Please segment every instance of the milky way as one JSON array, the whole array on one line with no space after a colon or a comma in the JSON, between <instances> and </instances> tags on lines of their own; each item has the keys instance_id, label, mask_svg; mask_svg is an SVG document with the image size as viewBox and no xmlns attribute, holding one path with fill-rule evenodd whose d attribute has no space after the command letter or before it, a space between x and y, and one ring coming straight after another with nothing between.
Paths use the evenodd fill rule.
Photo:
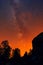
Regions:
<instances>
[{"instance_id":1,"label":"milky way","mask_svg":"<svg viewBox=\"0 0 43 65\"><path fill-rule=\"evenodd\" d=\"M10 43L13 48L17 47L21 49L22 51L23 52L28 51L29 48L30 50L31 46L31 42L34 36L35 36L39 33L43 31L43 0L0 0L0 41L5 40L5 39L9 40ZM27 44L27 48L26 46Z\"/></svg>"}]
</instances>

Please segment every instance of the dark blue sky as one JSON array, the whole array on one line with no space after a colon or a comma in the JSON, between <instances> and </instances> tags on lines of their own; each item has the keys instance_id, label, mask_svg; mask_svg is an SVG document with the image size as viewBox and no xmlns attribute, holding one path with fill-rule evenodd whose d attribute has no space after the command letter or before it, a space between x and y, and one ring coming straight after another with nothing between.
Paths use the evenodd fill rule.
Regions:
<instances>
[{"instance_id":1,"label":"dark blue sky","mask_svg":"<svg viewBox=\"0 0 43 65\"><path fill-rule=\"evenodd\" d=\"M15 4L15 0L0 0L0 15L1 13L0 17L5 17L5 19L8 15L9 17L11 13L10 13L13 6L14 10L21 12L22 11L28 11L35 12L33 11L42 12L43 10L43 0L17 0ZM18 1L19 1L19 2L18 3ZM11 6L12 6L12 7L11 8Z\"/></svg>"}]
</instances>

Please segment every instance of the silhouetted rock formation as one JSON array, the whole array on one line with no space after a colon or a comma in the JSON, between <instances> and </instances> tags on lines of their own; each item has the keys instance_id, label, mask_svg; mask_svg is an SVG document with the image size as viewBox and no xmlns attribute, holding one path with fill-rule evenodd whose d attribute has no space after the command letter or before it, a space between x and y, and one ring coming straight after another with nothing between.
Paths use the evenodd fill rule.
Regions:
<instances>
[{"instance_id":1,"label":"silhouetted rock formation","mask_svg":"<svg viewBox=\"0 0 43 65\"><path fill-rule=\"evenodd\" d=\"M32 44L33 48L30 52L30 53L25 52L24 56L22 58L20 55L20 49L16 48L17 49L13 50L13 54L12 52L13 55L10 59L9 56L10 58L10 53L11 49L9 45L9 42L7 40L3 41L2 42L0 48L0 65L40 65L38 64L43 65L43 32L41 33L35 37L32 41Z\"/></svg>"},{"instance_id":2,"label":"silhouetted rock formation","mask_svg":"<svg viewBox=\"0 0 43 65\"><path fill-rule=\"evenodd\" d=\"M43 51L43 32L41 33L32 40L32 45L34 49L41 48Z\"/></svg>"},{"instance_id":3,"label":"silhouetted rock formation","mask_svg":"<svg viewBox=\"0 0 43 65\"><path fill-rule=\"evenodd\" d=\"M32 40L32 47L33 45L32 55L33 57L32 58L34 63L37 64L41 63L42 65L43 61L42 63L43 59L43 32L41 33Z\"/></svg>"}]
</instances>

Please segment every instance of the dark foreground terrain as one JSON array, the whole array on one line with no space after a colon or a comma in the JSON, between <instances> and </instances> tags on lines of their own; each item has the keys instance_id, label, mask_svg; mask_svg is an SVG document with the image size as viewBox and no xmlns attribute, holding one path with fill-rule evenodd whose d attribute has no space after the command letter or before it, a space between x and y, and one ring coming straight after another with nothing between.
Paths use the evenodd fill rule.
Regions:
<instances>
[{"instance_id":1,"label":"dark foreground terrain","mask_svg":"<svg viewBox=\"0 0 43 65\"><path fill-rule=\"evenodd\" d=\"M14 50L11 49L8 42L7 40L3 41L2 42L0 46L0 65L43 65L43 32L41 33L32 40L32 46L33 48L30 52L30 53L25 52L24 56L22 58L20 55L20 50L17 48ZM13 51L12 56L10 59L10 54L11 50Z\"/></svg>"}]
</instances>

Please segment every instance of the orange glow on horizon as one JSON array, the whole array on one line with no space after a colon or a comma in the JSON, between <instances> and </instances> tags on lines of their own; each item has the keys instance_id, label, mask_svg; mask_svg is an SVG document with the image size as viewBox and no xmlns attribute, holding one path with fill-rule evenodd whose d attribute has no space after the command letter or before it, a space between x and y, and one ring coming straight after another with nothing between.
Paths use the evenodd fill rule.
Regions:
<instances>
[{"instance_id":1,"label":"orange glow on horizon","mask_svg":"<svg viewBox=\"0 0 43 65\"><path fill-rule=\"evenodd\" d=\"M0 33L0 43L4 40L8 40L9 41L9 45L10 45L12 49L19 48L21 53L21 56L23 56L26 50L27 52L31 51L29 50L32 49L32 39L41 32L43 32L43 17L40 13L40 15L37 14L35 17L35 15L33 16L31 12L23 12L18 15L18 19L16 20L17 19L13 19L13 23L12 20L9 24L13 24L11 26L9 25L9 28L7 24L7 26L4 25L1 30ZM20 25L23 24L22 26ZM21 22L21 23L20 24L20 22ZM4 28L4 26L5 26L5 27Z\"/></svg>"},{"instance_id":2,"label":"orange glow on horizon","mask_svg":"<svg viewBox=\"0 0 43 65\"><path fill-rule=\"evenodd\" d=\"M19 48L20 49L20 53L22 57L25 53L25 52L29 52L30 50L31 48L32 50L32 44L28 42L26 43L27 42L22 43L24 42L19 42L16 44L11 43L10 46L13 48L11 49Z\"/></svg>"},{"instance_id":3,"label":"orange glow on horizon","mask_svg":"<svg viewBox=\"0 0 43 65\"><path fill-rule=\"evenodd\" d=\"M33 35L29 38L27 40L25 39L21 39L20 41L20 39L15 42L16 41L12 40L14 41L10 40L7 39L9 41L9 44L12 49L19 48L20 49L20 53L22 57L24 55L27 50L28 54L30 51L31 48L32 50L32 40L37 34L35 36L34 32ZM4 41L2 40L7 40L5 39L7 38L2 38L4 39L0 39L1 40L0 42Z\"/></svg>"}]
</instances>

